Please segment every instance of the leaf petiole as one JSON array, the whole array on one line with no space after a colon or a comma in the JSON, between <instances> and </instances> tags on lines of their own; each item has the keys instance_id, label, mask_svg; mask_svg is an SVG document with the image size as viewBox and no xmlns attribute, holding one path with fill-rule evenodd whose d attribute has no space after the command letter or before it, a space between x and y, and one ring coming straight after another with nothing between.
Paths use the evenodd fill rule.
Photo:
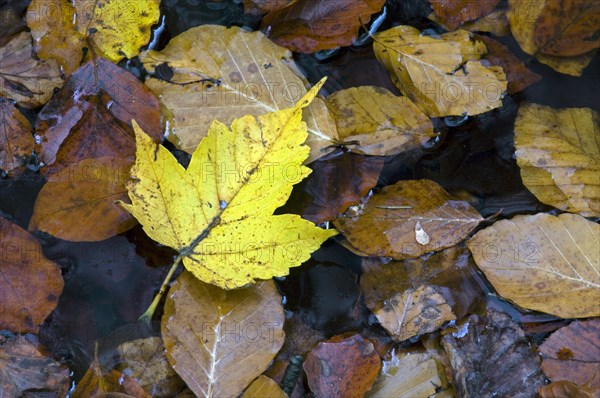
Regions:
<instances>
[{"instance_id":1,"label":"leaf petiole","mask_svg":"<svg viewBox=\"0 0 600 398\"><path fill-rule=\"evenodd\" d=\"M149 325L150 325L153 315L163 295L166 293L167 287L170 281L178 267L185 253L180 253L175 259L159 290L150 305L147 309L137 320L142 321Z\"/></svg>"}]
</instances>

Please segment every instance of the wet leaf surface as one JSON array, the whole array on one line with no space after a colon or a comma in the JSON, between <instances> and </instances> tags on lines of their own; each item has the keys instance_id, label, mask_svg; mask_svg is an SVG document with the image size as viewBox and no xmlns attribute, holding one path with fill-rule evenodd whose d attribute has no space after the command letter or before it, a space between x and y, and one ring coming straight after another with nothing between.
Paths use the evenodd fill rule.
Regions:
<instances>
[{"instance_id":1,"label":"wet leaf surface","mask_svg":"<svg viewBox=\"0 0 600 398\"><path fill-rule=\"evenodd\" d=\"M7 99L0 97L0 173L3 172L13 176L21 173L33 150L34 143L31 124L23 114Z\"/></svg>"},{"instance_id":2,"label":"wet leaf surface","mask_svg":"<svg viewBox=\"0 0 600 398\"><path fill-rule=\"evenodd\" d=\"M0 327L14 332L37 332L40 325L56 306L64 285L59 267L53 262L44 257L40 244L31 234L4 218L0 217L0 270L0 302L2 306L0 313Z\"/></svg>"},{"instance_id":3,"label":"wet leaf surface","mask_svg":"<svg viewBox=\"0 0 600 398\"><path fill-rule=\"evenodd\" d=\"M544 372L553 382L566 381L571 382L594 395L600 394L600 338L599 334L600 326L600 320L596 319L579 320L561 328L548 337L540 347L540 353L542 357L542 368ZM572 387L563 384L562 387L569 391Z\"/></svg>"},{"instance_id":4,"label":"wet leaf surface","mask_svg":"<svg viewBox=\"0 0 600 398\"><path fill-rule=\"evenodd\" d=\"M287 394L285 394L275 381L265 376L261 375L250 384L241 397L242 398L262 398L266 397L273 398L287 398Z\"/></svg>"},{"instance_id":5,"label":"wet leaf surface","mask_svg":"<svg viewBox=\"0 0 600 398\"><path fill-rule=\"evenodd\" d=\"M128 198L125 183L128 179L129 169L134 161L116 157L100 157L84 159L49 177L48 181L39 193L29 225L29 230L40 230L62 239L73 241L100 241L123 232L133 227L137 223L132 215L115 202Z\"/></svg>"},{"instance_id":6,"label":"wet leaf surface","mask_svg":"<svg viewBox=\"0 0 600 398\"><path fill-rule=\"evenodd\" d=\"M265 370L283 343L283 309L280 303L281 299L272 281L265 281L248 288L226 291L198 280L190 272L184 272L173 285L169 292L162 321L162 334L169 362L196 395L210 397L236 396L241 393L248 384Z\"/></svg>"},{"instance_id":7,"label":"wet leaf surface","mask_svg":"<svg viewBox=\"0 0 600 398\"><path fill-rule=\"evenodd\" d=\"M307 92L305 80L299 75L288 50L275 44L260 32L248 32L236 27L227 28L222 26L210 25L194 28L172 39L163 51L149 51L141 54L140 58L149 72L155 74L162 69L170 70L170 79L149 78L145 83L158 96L172 119L172 133L167 138L180 149L192 153L206 133L214 119L228 125L235 119L247 114L257 116L292 106ZM304 115L310 135L307 142L311 149L310 162L328 153L326 148L338 140L334 122L322 99L316 98Z\"/></svg>"},{"instance_id":8,"label":"wet leaf surface","mask_svg":"<svg viewBox=\"0 0 600 398\"><path fill-rule=\"evenodd\" d=\"M263 18L261 28L264 31L268 32L270 38L276 43L293 51L303 53L313 53L317 51L331 49L336 47L350 45L358 37L358 31L362 24L368 23L372 14L379 12L384 4L385 0L357 0L335 1L309 0L298 0L282 8L272 11Z\"/></svg>"},{"instance_id":9,"label":"wet leaf surface","mask_svg":"<svg viewBox=\"0 0 600 398\"><path fill-rule=\"evenodd\" d=\"M338 91L327 98L327 104L335 120L339 138L351 151L362 154L380 156L394 155L421 146L434 136L433 126L429 118L413 103L407 97L394 95L385 89L373 86L361 86Z\"/></svg>"},{"instance_id":10,"label":"wet leaf surface","mask_svg":"<svg viewBox=\"0 0 600 398\"><path fill-rule=\"evenodd\" d=\"M541 201L565 211L576 212L584 216L591 217L600 215L600 183L598 176L600 169L600 143L598 139L600 132L600 120L597 112L589 108L575 108L555 109L542 105L525 103L521 106L515 124L515 142L517 162L521 171L521 176L526 187Z\"/></svg>"},{"instance_id":11,"label":"wet leaf surface","mask_svg":"<svg viewBox=\"0 0 600 398\"><path fill-rule=\"evenodd\" d=\"M45 169L47 174L55 173L84 159L109 156L126 158L135 155L135 139L131 123L132 118L157 142L162 136L162 130L159 103L152 93L132 74L104 59L100 58L84 63L70 78L66 84L40 112L36 126L36 134L41 137L41 144L39 148L40 160L47 166L53 165L51 169Z\"/></svg>"},{"instance_id":12,"label":"wet leaf surface","mask_svg":"<svg viewBox=\"0 0 600 398\"><path fill-rule=\"evenodd\" d=\"M476 397L493 396L528 397L536 396L538 388L544 384L544 378L540 366L540 360L522 331L516 323L505 313L489 310L486 317L481 319L474 315L469 317L463 325L454 333L445 335L442 339L442 344L450 358L453 375L453 384L457 396L472 396Z\"/></svg>"},{"instance_id":13,"label":"wet leaf surface","mask_svg":"<svg viewBox=\"0 0 600 398\"><path fill-rule=\"evenodd\" d=\"M463 239L478 225L482 218L467 202L453 200L444 189L431 180L407 180L385 187L378 193L373 195L357 214L347 213L333 222L336 227L354 247L370 256L384 256L396 259L414 258L431 251L438 251L458 243ZM422 240L423 232L428 238L426 243Z\"/></svg>"},{"instance_id":14,"label":"wet leaf surface","mask_svg":"<svg viewBox=\"0 0 600 398\"><path fill-rule=\"evenodd\" d=\"M336 336L329 340L318 344L316 348L309 353L303 366L308 378L308 382L311 390L316 396L336 398L349 397L362 397L371 387L381 367L381 361L371 342L358 334L355 334L349 337Z\"/></svg>"},{"instance_id":15,"label":"wet leaf surface","mask_svg":"<svg viewBox=\"0 0 600 398\"><path fill-rule=\"evenodd\" d=\"M30 32L21 32L13 37L0 47L0 94L15 101L20 105L29 108L34 108L44 104L51 98L54 89L62 86L63 82L58 64L54 61L41 61L33 57L32 38Z\"/></svg>"},{"instance_id":16,"label":"wet leaf surface","mask_svg":"<svg viewBox=\"0 0 600 398\"><path fill-rule=\"evenodd\" d=\"M0 396L9 398L27 397L45 393L49 396L65 397L69 389L69 369L45 355L22 335L12 339L0 344Z\"/></svg>"},{"instance_id":17,"label":"wet leaf surface","mask_svg":"<svg viewBox=\"0 0 600 398\"><path fill-rule=\"evenodd\" d=\"M431 6L433 11L447 29L451 31L456 29L466 22L478 19L491 13L500 2L500 0L482 0L478 1L466 0L428 0Z\"/></svg>"}]
</instances>

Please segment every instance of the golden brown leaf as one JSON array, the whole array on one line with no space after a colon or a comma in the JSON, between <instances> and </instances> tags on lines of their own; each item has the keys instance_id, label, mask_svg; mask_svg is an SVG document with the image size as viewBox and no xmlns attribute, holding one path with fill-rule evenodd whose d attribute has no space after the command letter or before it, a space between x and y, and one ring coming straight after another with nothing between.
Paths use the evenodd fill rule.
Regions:
<instances>
[{"instance_id":1,"label":"golden brown leaf","mask_svg":"<svg viewBox=\"0 0 600 398\"><path fill-rule=\"evenodd\" d=\"M204 397L233 397L239 395L250 382L264 371L283 344L284 336L282 329L284 318L281 298L272 280L259 283L250 287L227 291L200 281L189 272L185 271L174 283L169 292L161 325L162 334L169 362L196 395Z\"/></svg>"},{"instance_id":2,"label":"golden brown leaf","mask_svg":"<svg viewBox=\"0 0 600 398\"><path fill-rule=\"evenodd\" d=\"M541 398L566 398L564 397L573 398L597 398L598 394L593 394L588 390L577 385L571 382L565 381L557 381L540 387L538 391Z\"/></svg>"},{"instance_id":3,"label":"golden brown leaf","mask_svg":"<svg viewBox=\"0 0 600 398\"><path fill-rule=\"evenodd\" d=\"M384 188L367 201L362 210L357 214L347 213L333 223L344 235L353 246L370 256L384 256L400 259L419 257L427 252L440 250L456 244L466 237L478 225L482 218L467 202L453 200L444 189L431 180L407 180ZM426 244L421 238L425 236L429 239Z\"/></svg>"},{"instance_id":4,"label":"golden brown leaf","mask_svg":"<svg viewBox=\"0 0 600 398\"><path fill-rule=\"evenodd\" d=\"M150 51L142 53L140 57L146 68L152 73L166 69L173 74L166 81L153 78L147 79L146 84L161 100L168 113L172 115L172 125L167 139L186 152L192 153L200 141L205 136L212 121L216 119L228 126L235 119L248 114L257 116L293 106L307 91L306 82L298 73L288 50L273 43L260 32L248 32L236 27L227 28L223 26L207 25L191 29L172 39L162 52ZM317 97L304 112L303 120L307 123L309 134L307 143L311 148L310 162L331 151L326 148L338 141L335 124L323 100Z\"/></svg>"},{"instance_id":5,"label":"golden brown leaf","mask_svg":"<svg viewBox=\"0 0 600 398\"><path fill-rule=\"evenodd\" d=\"M115 203L128 197L125 185L133 160L119 157L102 157L97 158L84 159L51 176L38 195L28 229L33 230L40 230L65 240L74 241L100 241L128 230L136 225L136 221L131 214Z\"/></svg>"},{"instance_id":6,"label":"golden brown leaf","mask_svg":"<svg viewBox=\"0 0 600 398\"><path fill-rule=\"evenodd\" d=\"M487 32L493 34L494 36L501 37L506 36L510 34L510 27L505 10L497 10L484 17L474 21L467 23L462 26L462 29L474 32Z\"/></svg>"},{"instance_id":7,"label":"golden brown leaf","mask_svg":"<svg viewBox=\"0 0 600 398\"><path fill-rule=\"evenodd\" d=\"M33 236L18 226L0 216L0 280L0 302L2 306L0 313L0 328L5 329L18 333L32 332L37 334L39 326L56 306L64 285L59 266L43 257L41 246Z\"/></svg>"},{"instance_id":8,"label":"golden brown leaf","mask_svg":"<svg viewBox=\"0 0 600 398\"><path fill-rule=\"evenodd\" d=\"M598 333L600 329L600 319L591 319L589 320L579 320L561 328L548 337L540 347L539 351L542 357L542 368L544 372L553 382L560 381L569 381L595 394L600 394L600 337Z\"/></svg>"},{"instance_id":9,"label":"golden brown leaf","mask_svg":"<svg viewBox=\"0 0 600 398\"><path fill-rule=\"evenodd\" d=\"M273 11L265 16L262 21L261 30L266 31L271 39L278 44L295 52L308 53L350 45L357 37L360 26L369 22L371 15L380 11L385 1L381 0L356 0L334 1L310 0L297 0L284 7Z\"/></svg>"},{"instance_id":10,"label":"golden brown leaf","mask_svg":"<svg viewBox=\"0 0 600 398\"><path fill-rule=\"evenodd\" d=\"M261 375L252 382L244 392L241 398L287 398L287 396L275 381L263 375Z\"/></svg>"},{"instance_id":11,"label":"golden brown leaf","mask_svg":"<svg viewBox=\"0 0 600 398\"><path fill-rule=\"evenodd\" d=\"M25 116L7 99L0 97L0 172L5 172L9 175L17 174L21 172L30 156L33 150L34 144L31 125Z\"/></svg>"},{"instance_id":12,"label":"golden brown leaf","mask_svg":"<svg viewBox=\"0 0 600 398\"><path fill-rule=\"evenodd\" d=\"M41 61L33 57L32 38L30 32L21 32L10 39L5 45L0 48L0 94L14 100L20 105L27 108L34 108L44 104L50 99L55 88L62 86L63 82L58 64L53 60Z\"/></svg>"},{"instance_id":13,"label":"golden brown leaf","mask_svg":"<svg viewBox=\"0 0 600 398\"><path fill-rule=\"evenodd\" d=\"M403 96L396 96L384 88L369 86L360 86L337 91L327 98L327 104L335 120L339 138L354 152L368 155L383 156L395 155L422 145L435 135L431 121L411 100Z\"/></svg>"},{"instance_id":14,"label":"golden brown leaf","mask_svg":"<svg viewBox=\"0 0 600 398\"><path fill-rule=\"evenodd\" d=\"M598 113L589 108L573 108L557 109L535 104L525 104L520 107L515 126L515 142L517 162L521 170L521 176L525 185L540 201L565 211L578 212L585 216L600 216L600 181L598 177L600 170L600 129Z\"/></svg>"},{"instance_id":15,"label":"golden brown leaf","mask_svg":"<svg viewBox=\"0 0 600 398\"><path fill-rule=\"evenodd\" d=\"M565 213L557 217L548 214L540 213L532 216L517 216L509 220L501 220L475 234L467 243L477 264L500 295L524 308L545 312L564 318L600 316L600 307L596 304L600 291L600 225L577 215Z\"/></svg>"}]
</instances>

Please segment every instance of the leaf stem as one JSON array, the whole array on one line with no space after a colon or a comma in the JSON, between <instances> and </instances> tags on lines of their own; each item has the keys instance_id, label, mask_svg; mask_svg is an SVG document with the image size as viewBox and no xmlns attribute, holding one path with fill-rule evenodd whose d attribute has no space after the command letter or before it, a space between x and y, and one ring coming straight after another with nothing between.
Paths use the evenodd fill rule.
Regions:
<instances>
[{"instance_id":1,"label":"leaf stem","mask_svg":"<svg viewBox=\"0 0 600 398\"><path fill-rule=\"evenodd\" d=\"M152 302L145 312L138 318L139 321L143 321L148 325L150 325L153 315L161 299L166 292L169 283L173 275L177 269L182 259L184 254L180 253L175 259L159 290L155 296Z\"/></svg>"}]
</instances>

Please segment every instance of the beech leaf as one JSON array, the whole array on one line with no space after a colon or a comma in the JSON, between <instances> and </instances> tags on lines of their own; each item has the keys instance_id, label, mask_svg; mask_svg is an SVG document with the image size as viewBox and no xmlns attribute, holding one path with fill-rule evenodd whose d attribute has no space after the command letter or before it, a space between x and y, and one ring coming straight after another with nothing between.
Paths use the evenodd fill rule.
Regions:
<instances>
[{"instance_id":1,"label":"beech leaf","mask_svg":"<svg viewBox=\"0 0 600 398\"><path fill-rule=\"evenodd\" d=\"M0 172L5 172L11 175L17 174L21 172L30 156L34 147L34 142L31 124L27 119L10 101L5 98L0 97Z\"/></svg>"},{"instance_id":2,"label":"beech leaf","mask_svg":"<svg viewBox=\"0 0 600 398\"><path fill-rule=\"evenodd\" d=\"M302 109L310 103L320 87L319 83L294 107L254 118L250 115L234 120L230 128L217 121L213 122L206 137L197 147L186 171L166 148L157 145L135 124L137 147L136 163L131 172L133 180L127 187L132 204L124 205L140 222L148 235L156 241L180 251L185 267L201 280L228 289L240 287L255 280L287 275L289 268L301 264L329 237L335 235L335 231L322 229L296 215L272 215L275 210L284 204L291 192L293 185L309 174L310 170L301 164L308 157L309 148L303 144L307 136L306 126L301 120Z\"/></svg>"}]
</instances>

